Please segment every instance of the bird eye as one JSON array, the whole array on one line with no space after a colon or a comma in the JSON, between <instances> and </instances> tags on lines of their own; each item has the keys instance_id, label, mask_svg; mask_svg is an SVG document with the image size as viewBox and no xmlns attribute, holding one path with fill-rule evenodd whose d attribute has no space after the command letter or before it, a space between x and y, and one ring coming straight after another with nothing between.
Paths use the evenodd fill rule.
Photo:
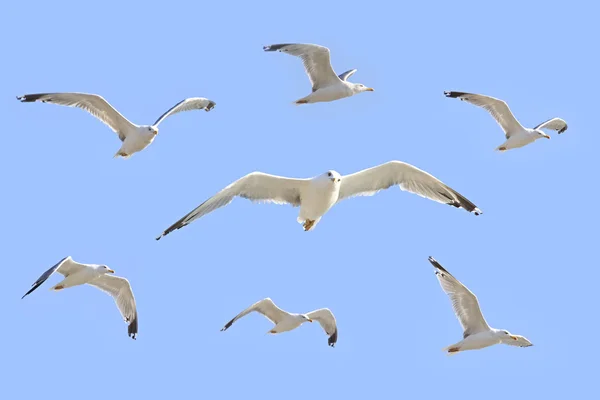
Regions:
<instances>
[{"instance_id":1,"label":"bird eye","mask_svg":"<svg viewBox=\"0 0 600 400\"><path fill-rule=\"evenodd\" d=\"M328 176L331 177L332 175L331 171L330 173L329 171Z\"/></svg>"}]
</instances>

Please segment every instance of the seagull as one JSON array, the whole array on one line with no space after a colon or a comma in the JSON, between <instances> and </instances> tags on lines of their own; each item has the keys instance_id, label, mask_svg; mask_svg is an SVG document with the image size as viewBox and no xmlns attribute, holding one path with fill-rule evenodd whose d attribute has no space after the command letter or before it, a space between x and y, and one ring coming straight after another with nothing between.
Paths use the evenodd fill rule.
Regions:
<instances>
[{"instance_id":1,"label":"seagull","mask_svg":"<svg viewBox=\"0 0 600 400\"><path fill-rule=\"evenodd\" d=\"M550 136L543 132L542 129L548 129L558 131L558 134L565 132L568 127L566 122L560 118L552 118L538 125L532 129L523 127L514 116L505 102L495 98L478 94L450 91L444 91L445 97L457 98L483 108L488 111L501 127L505 133L506 141L495 149L502 152L508 150L522 147L533 142L542 137L550 139Z\"/></svg>"},{"instance_id":2,"label":"seagull","mask_svg":"<svg viewBox=\"0 0 600 400\"><path fill-rule=\"evenodd\" d=\"M487 347L500 343L520 347L528 347L533 345L529 340L522 336L512 334L505 330L491 328L487 323L483 316L476 296L437 262L434 258L430 256L429 261L434 266L436 275L444 292L449 295L452 302L453 309L463 328L463 340L457 343L442 349L450 355L455 354L460 351L481 349Z\"/></svg>"},{"instance_id":3,"label":"seagull","mask_svg":"<svg viewBox=\"0 0 600 400\"><path fill-rule=\"evenodd\" d=\"M275 44L262 47L264 51L278 51L290 54L301 58L312 85L312 93L304 98L295 101L296 105L321 102L327 102L352 96L358 93L369 91L374 91L374 89L361 84L349 82L346 80L358 70L355 69L349 70L339 75L336 74L331 65L330 60L330 52L328 48L313 44Z\"/></svg>"},{"instance_id":4,"label":"seagull","mask_svg":"<svg viewBox=\"0 0 600 400\"><path fill-rule=\"evenodd\" d=\"M133 154L146 148L155 138L158 133L158 126L163 120L172 115L180 112L198 109L209 111L217 104L205 98L187 98L178 103L158 118L153 125L136 125L128 120L114 108L102 97L96 94L76 93L44 93L42 94L27 94L16 98L22 102L35 102L52 103L65 106L81 108L96 117L116 133L123 143L120 149L115 153L114 157L128 158Z\"/></svg>"},{"instance_id":5,"label":"seagull","mask_svg":"<svg viewBox=\"0 0 600 400\"><path fill-rule=\"evenodd\" d=\"M289 204L300 207L297 222L302 223L305 231L313 229L327 211L340 200L356 196L371 196L383 189L398 185L401 189L438 202L464 209L477 215L483 213L472 202L430 174L407 163L396 161L392 161L361 171L344 177L332 169L311 179L297 179L271 175L260 172L253 172L234 182L200 205L164 231L156 240L187 225L196 219L230 203L237 196L259 202L270 202L278 204Z\"/></svg>"},{"instance_id":6,"label":"seagull","mask_svg":"<svg viewBox=\"0 0 600 400\"><path fill-rule=\"evenodd\" d=\"M126 323L128 323L128 335L135 340L138 332L138 319L135 300L130 284L127 279L109 274L114 274L114 271L105 265L89 264L77 263L69 256L60 261L41 275L32 286L32 287L22 298L22 299L34 291L40 286L55 272L62 274L66 278L54 286L50 290L58 291L68 288L84 284L88 284L101 290L113 297L120 312Z\"/></svg>"},{"instance_id":7,"label":"seagull","mask_svg":"<svg viewBox=\"0 0 600 400\"><path fill-rule=\"evenodd\" d=\"M326 308L320 309L304 314L289 313L277 307L270 298L266 298L255 303L237 315L220 330L225 331L237 320L254 311L258 312L275 324L275 327L266 333L275 334L293 330L305 322L311 322L318 321L328 336L328 345L334 348L337 341L338 334L335 317L331 311Z\"/></svg>"}]
</instances>

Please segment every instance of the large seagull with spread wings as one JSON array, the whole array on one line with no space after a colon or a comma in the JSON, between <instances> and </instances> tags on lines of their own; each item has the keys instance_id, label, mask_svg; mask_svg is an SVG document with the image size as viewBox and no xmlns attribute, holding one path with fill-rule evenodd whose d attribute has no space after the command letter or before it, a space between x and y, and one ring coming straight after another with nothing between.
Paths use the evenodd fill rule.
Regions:
<instances>
[{"instance_id":1,"label":"large seagull with spread wings","mask_svg":"<svg viewBox=\"0 0 600 400\"><path fill-rule=\"evenodd\" d=\"M311 179L297 179L271 175L260 172L253 172L234 182L200 205L165 230L156 240L219 208L229 204L236 196L260 202L270 202L278 204L289 204L300 207L297 221L302 223L305 231L312 230L329 209L341 200L356 196L371 196L380 191L396 185L404 190L437 202L464 209L477 215L481 214L481 210L473 203L456 191L428 173L409 164L398 161L391 161L384 164L344 176L335 171L331 170Z\"/></svg>"}]
</instances>

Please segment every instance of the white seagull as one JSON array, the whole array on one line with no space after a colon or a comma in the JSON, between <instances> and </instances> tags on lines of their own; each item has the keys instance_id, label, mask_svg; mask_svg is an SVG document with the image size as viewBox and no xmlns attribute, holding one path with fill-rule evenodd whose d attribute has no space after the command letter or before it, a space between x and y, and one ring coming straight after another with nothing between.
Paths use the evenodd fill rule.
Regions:
<instances>
[{"instance_id":1,"label":"white seagull","mask_svg":"<svg viewBox=\"0 0 600 400\"><path fill-rule=\"evenodd\" d=\"M443 92L446 97L457 98L483 108L489 112L501 127L505 133L506 141L496 149L502 152L508 150L522 147L529 144L542 137L550 139L550 136L543 132L542 129L548 129L558 131L559 135L568 129L567 122L559 118L553 118L538 125L532 129L523 127L514 116L505 102L495 98L478 94L450 91Z\"/></svg>"},{"instance_id":2,"label":"white seagull","mask_svg":"<svg viewBox=\"0 0 600 400\"><path fill-rule=\"evenodd\" d=\"M27 94L16 98L22 102L35 102L52 103L65 106L81 108L100 120L118 135L119 139L123 142L121 147L113 157L129 158L133 154L146 148L155 138L158 133L158 125L169 116L180 112L199 109L210 111L217 103L205 98L187 98L178 103L158 118L153 125L136 125L127 119L114 108L102 97L96 94L76 93L46 93L42 94Z\"/></svg>"},{"instance_id":3,"label":"white seagull","mask_svg":"<svg viewBox=\"0 0 600 400\"><path fill-rule=\"evenodd\" d=\"M445 293L449 295L455 313L463 328L463 340L457 343L443 349L443 351L447 351L449 355L455 354L460 351L480 349L501 343L514 346L523 347L528 347L533 345L529 340L522 336L510 334L509 331L491 328L487 323L482 314L477 298L471 291L455 278L432 257L429 257L429 260L436 270L435 273Z\"/></svg>"},{"instance_id":4,"label":"white seagull","mask_svg":"<svg viewBox=\"0 0 600 400\"><path fill-rule=\"evenodd\" d=\"M433 176L409 164L398 161L391 161L381 165L360 171L351 175L343 176L332 170L310 179L296 179L255 172L248 174L225 188L193 210L164 231L156 240L223 206L228 204L237 196L257 201L300 206L297 222L302 223L305 231L313 229L327 211L340 200L356 196L371 196L381 190L397 185L404 191L408 191L437 202L464 209L477 215L483 213L472 202Z\"/></svg>"},{"instance_id":5,"label":"white seagull","mask_svg":"<svg viewBox=\"0 0 600 400\"><path fill-rule=\"evenodd\" d=\"M234 322L248 314L255 311L263 315L276 325L266 333L275 334L292 330L298 327L305 322L318 321L328 336L328 346L335 347L337 340L338 334L335 317L331 311L326 308L320 309L304 314L289 313L276 306L270 298L266 298L257 302L240 313L236 316L223 327L221 331L227 330Z\"/></svg>"},{"instance_id":6,"label":"white seagull","mask_svg":"<svg viewBox=\"0 0 600 400\"><path fill-rule=\"evenodd\" d=\"M296 101L295 105L322 102L327 102L352 96L358 93L375 90L362 84L349 82L346 80L358 70L355 69L349 70L343 73L338 76L333 69L330 62L330 52L328 48L313 44L276 44L263 47L264 51L278 51L290 54L301 58L312 85L312 93L305 97Z\"/></svg>"},{"instance_id":7,"label":"white seagull","mask_svg":"<svg viewBox=\"0 0 600 400\"><path fill-rule=\"evenodd\" d=\"M128 335L135 340L138 332L138 319L135 300L131 287L127 279L107 274L114 274L114 271L105 265L89 264L84 264L73 261L69 255L41 275L32 286L32 287L22 298L26 297L41 285L55 272L62 274L66 278L54 286L50 290L58 291L68 288L84 284L88 284L101 290L113 297L120 312L126 323L128 323Z\"/></svg>"}]
</instances>

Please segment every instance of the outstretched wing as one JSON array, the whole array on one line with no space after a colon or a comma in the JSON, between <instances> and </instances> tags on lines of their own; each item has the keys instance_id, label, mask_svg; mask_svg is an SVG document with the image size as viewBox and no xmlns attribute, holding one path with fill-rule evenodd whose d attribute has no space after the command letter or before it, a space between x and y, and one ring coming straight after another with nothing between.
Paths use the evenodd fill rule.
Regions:
<instances>
[{"instance_id":1,"label":"outstretched wing","mask_svg":"<svg viewBox=\"0 0 600 400\"><path fill-rule=\"evenodd\" d=\"M255 311L263 315L276 325L287 316L291 315L290 314L282 310L274 304L270 298L266 298L255 303L240 313L227 323L220 331L226 331L234 322L248 314Z\"/></svg>"},{"instance_id":2,"label":"outstretched wing","mask_svg":"<svg viewBox=\"0 0 600 400\"><path fill-rule=\"evenodd\" d=\"M22 102L33 102L37 101L45 103L51 103L71 107L76 107L84 110L91 114L109 127L118 134L120 139L124 141L128 130L136 126L128 120L113 107L102 97L96 94L76 93L44 93L42 94L27 94L16 98Z\"/></svg>"},{"instance_id":3,"label":"outstretched wing","mask_svg":"<svg viewBox=\"0 0 600 400\"><path fill-rule=\"evenodd\" d=\"M465 338L470 335L480 332L488 331L490 328L482 314L477 298L473 293L454 277L436 261L433 257L429 257L430 263L434 266L436 275L444 292L450 297L454 311L462 326L464 331L462 336Z\"/></svg>"},{"instance_id":4,"label":"outstretched wing","mask_svg":"<svg viewBox=\"0 0 600 400\"><path fill-rule=\"evenodd\" d=\"M313 44L273 44L275 45L264 46L263 51L278 51L290 54L301 58L306 72L308 74L312 87L313 92L320 88L330 86L340 82L340 78L335 73L330 62L330 52L328 48Z\"/></svg>"},{"instance_id":5,"label":"outstretched wing","mask_svg":"<svg viewBox=\"0 0 600 400\"><path fill-rule=\"evenodd\" d=\"M379 191L398 184L402 190L407 191L440 203L451 205L458 208L462 208L477 215L483 213L472 202L433 176L409 164L398 161L390 161L390 162L341 177L339 200L355 196L371 196Z\"/></svg>"},{"instance_id":6,"label":"outstretched wing","mask_svg":"<svg viewBox=\"0 0 600 400\"><path fill-rule=\"evenodd\" d=\"M196 219L230 203L237 196L256 201L273 202L271 203L282 204L288 203L294 206L299 206L301 200L300 195L301 189L306 183L307 179L295 179L266 174L259 172L253 172L240 179L228 186L183 217L164 231L156 240L157 240L173 231L181 228L187 225Z\"/></svg>"},{"instance_id":7,"label":"outstretched wing","mask_svg":"<svg viewBox=\"0 0 600 400\"><path fill-rule=\"evenodd\" d=\"M358 70L356 69L352 69L347 71L346 71L338 76L342 81L346 81Z\"/></svg>"},{"instance_id":8,"label":"outstretched wing","mask_svg":"<svg viewBox=\"0 0 600 400\"><path fill-rule=\"evenodd\" d=\"M504 101L491 97L478 94L450 91L443 92L447 97L454 98L458 98L463 101L466 101L472 104L483 108L488 111L501 127L505 133L506 139L508 139L512 133L524 129L522 126L514 116L508 106Z\"/></svg>"},{"instance_id":9,"label":"outstretched wing","mask_svg":"<svg viewBox=\"0 0 600 400\"><path fill-rule=\"evenodd\" d=\"M328 340L328 345L334 348L337 341L338 335L336 320L332 312L329 309L325 308L323 309L319 309L311 312L305 315L312 320L319 322L321 326L329 337Z\"/></svg>"},{"instance_id":10,"label":"outstretched wing","mask_svg":"<svg viewBox=\"0 0 600 400\"><path fill-rule=\"evenodd\" d=\"M559 135L560 134L566 131L568 127L567 122L560 118L553 118L551 119L546 121L540 124L533 129L548 129L557 131Z\"/></svg>"},{"instance_id":11,"label":"outstretched wing","mask_svg":"<svg viewBox=\"0 0 600 400\"><path fill-rule=\"evenodd\" d=\"M189 98L185 99L178 103L162 115L157 119L153 126L157 126L165 119L174 114L181 112L193 110L199 110L203 109L208 112L217 104L213 101L209 100L205 98L196 98Z\"/></svg>"},{"instance_id":12,"label":"outstretched wing","mask_svg":"<svg viewBox=\"0 0 600 400\"><path fill-rule=\"evenodd\" d=\"M59 273L66 277L84 268L85 266L81 264L74 262L70 256L64 258L45 272L32 284L32 288L26 293L22 297L22 299L34 291L40 286L55 272Z\"/></svg>"},{"instance_id":13,"label":"outstretched wing","mask_svg":"<svg viewBox=\"0 0 600 400\"><path fill-rule=\"evenodd\" d=\"M134 339L135 339L138 332L138 319L135 299L129 282L127 279L117 276L104 274L89 283L91 285L103 291L112 296L123 318L128 325L128 335Z\"/></svg>"}]
</instances>

